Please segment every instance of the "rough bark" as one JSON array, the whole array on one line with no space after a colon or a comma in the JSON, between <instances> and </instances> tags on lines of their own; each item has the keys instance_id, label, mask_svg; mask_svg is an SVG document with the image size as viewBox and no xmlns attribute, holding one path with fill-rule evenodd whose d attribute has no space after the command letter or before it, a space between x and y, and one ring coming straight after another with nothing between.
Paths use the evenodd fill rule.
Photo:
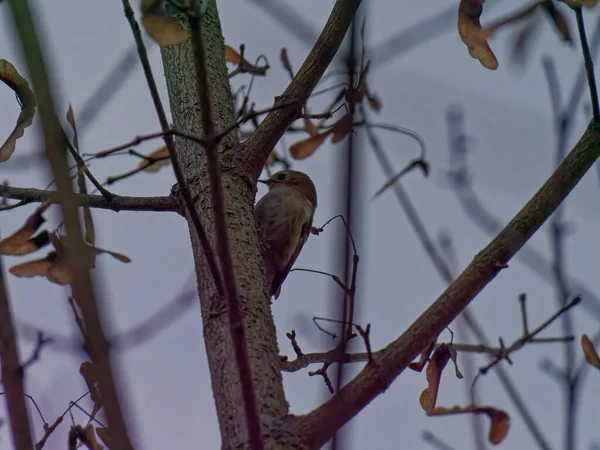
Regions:
<instances>
[{"instance_id":1,"label":"rough bark","mask_svg":"<svg viewBox=\"0 0 600 450\"><path fill-rule=\"evenodd\" d=\"M248 184L248 177L238 171L231 151L237 144L236 133L231 133L220 142L222 178L225 197L224 206L228 224L232 258L246 330L247 345L262 428L266 448L302 448L302 444L283 431L283 422L288 412L279 365L279 353L269 299L264 284L255 281L265 279L260 256L253 210L256 188ZM223 448L247 448L246 422L238 374L232 346L225 300L218 295L194 229L190 229L203 322L203 331ZM182 44L163 49L162 54L173 122L176 129L198 135L202 134L201 113L195 75L192 47L189 40ZM224 58L224 43L215 2L211 1L202 21L202 32L207 58L205 62L209 80L209 90L216 132L228 128L234 121L233 99ZM200 145L189 140L177 139L176 144L181 165L205 229L214 248L215 238L210 186L204 151ZM188 30L186 16L174 15L177 21Z\"/></svg>"}]
</instances>

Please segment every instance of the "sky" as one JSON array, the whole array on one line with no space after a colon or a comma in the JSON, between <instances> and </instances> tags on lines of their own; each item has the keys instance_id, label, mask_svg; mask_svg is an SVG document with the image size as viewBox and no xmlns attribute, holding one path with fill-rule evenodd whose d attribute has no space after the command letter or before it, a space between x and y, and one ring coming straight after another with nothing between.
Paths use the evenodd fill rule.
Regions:
<instances>
[{"instance_id":1,"label":"sky","mask_svg":"<svg viewBox=\"0 0 600 450\"><path fill-rule=\"evenodd\" d=\"M540 58L552 57L565 100L583 63L578 47L564 44L544 17L525 66L510 64L511 46L519 27L506 27L489 40L501 66L490 72L470 57L453 24L433 39L400 55L378 53L368 84L382 98L383 108L375 120L408 128L423 136L432 173L427 179L415 172L404 177L403 184L431 235L450 234L456 253L456 270L462 270L491 239L467 214L445 178L449 165L447 111L458 106L465 114L465 132L471 137L469 161L477 196L500 223L507 223L551 173L555 164L555 140L551 105ZM119 380L136 448L217 448L220 443L197 302L193 301L184 315L161 334L118 355ZM373 202L368 199L386 180L361 132L357 133L363 173L359 196L364 219L357 237L360 258L356 322L371 324L372 347L380 348L401 334L443 291L446 285L436 272L390 190ZM94 211L98 246L127 254L134 262L126 265L101 254L94 276L107 313L109 333L115 336L142 322L182 292L194 292L192 256L187 225L177 214ZM134 41L119 2L33 1L63 118L70 102L76 115ZM356 417L346 431L343 449L434 449L421 436L427 430L455 449L474 449L470 420L465 417L427 417L417 402L426 384L424 374L407 371ZM294 68L298 68L310 49L311 33L305 43L289 33L295 28L272 16L278 9L267 1L228 0L218 2L226 43L235 48L244 42L249 60L263 53L272 66L266 79L255 79L253 100L267 108L289 80L278 60L281 47L286 48ZM473 302L471 308L491 340L510 343L521 335L518 294L527 292L531 327L541 323L557 310L554 289L516 258ZM328 350L333 343L313 326L310 317L330 315L340 299L333 282L326 277L298 272L290 274L273 309L281 353L294 356L285 333L295 328L303 352ZM513 366L503 363L553 449L564 448L563 394L557 381L540 369L541 361L549 359L560 367L565 363L562 344L537 344L524 347L512 356ZM79 136L82 152L92 153L124 143L139 135L160 130L140 65ZM573 192L564 209L570 228L565 267L588 291L600 293L597 272L600 244L597 238L600 213L596 207L599 180L595 166ZM78 371L83 356L49 346L27 371L26 388L50 423L87 389ZM7 274L13 310L22 331L27 324L59 336L77 336L64 288L40 279L20 279ZM363 3L368 48L373 49L395 34L458 3L439 0L419 2L380 0ZM316 225L343 211L336 186L344 145L326 145L308 159L294 162L294 167L311 175L319 192ZM49 169L35 159L41 151L37 121L18 142L14 158L0 167L0 179L14 186L44 188L49 180ZM539 449L493 372L478 380L480 403L501 408L512 417L510 432L500 449ZM599 442L597 396L600 390L600 373L589 371L580 396L577 449L588 449ZM308 369L283 376L291 413L303 414L313 409L330 394L321 380L307 376ZM323 235L310 237L295 267L336 271L335 246L343 229L334 224ZM155 174L141 174L110 187L121 195L168 195L175 178L167 168ZM416 141L384 130L378 134L397 171L419 154ZM7 5L0 5L0 57L11 61L24 76L28 73L14 36ZM316 34L326 21L332 2L279 0L294 9ZM467 405L469 385L448 370L443 376L437 404L444 406ZM8 136L20 110L10 89L0 86L0 136ZM93 162L90 168L99 180L130 170L139 163L131 157L123 156ZM17 229L36 206L31 205L0 214L0 230L3 236ZM594 336L600 327L582 304L573 311L577 342L583 332ZM511 0L487 1L484 23L523 6L522 2ZM153 68L164 104L168 101L158 47L147 39ZM574 144L587 125L587 92L576 111L569 146ZM547 225L527 245L550 258L550 234ZM46 449L64 448L68 426L65 422L49 439ZM0 449L11 449L7 425L0 429ZM31 415L37 439L43 435L41 420L32 409ZM145 142L137 149L146 154L160 147L160 142ZM542 336L562 336L562 328L557 321ZM585 11L589 33L593 34L597 14ZM5 257L2 261L5 271L25 258ZM20 348L23 356L30 354L33 344L23 337ZM49 226L58 225L57 207L48 214ZM289 135L277 148L282 149L301 138ZM311 104L315 112L328 101L324 97ZM232 80L234 88L249 82L244 76ZM487 360L479 355L472 358L476 368ZM85 423L85 415L74 410L75 421ZM568 14L572 32L576 31L573 14Z\"/></svg>"}]
</instances>

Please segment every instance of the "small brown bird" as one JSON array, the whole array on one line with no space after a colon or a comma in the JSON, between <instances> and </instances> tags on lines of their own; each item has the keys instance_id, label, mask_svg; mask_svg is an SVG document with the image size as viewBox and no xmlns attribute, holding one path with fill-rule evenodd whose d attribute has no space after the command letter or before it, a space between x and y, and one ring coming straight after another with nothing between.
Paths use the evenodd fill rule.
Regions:
<instances>
[{"instance_id":1,"label":"small brown bird","mask_svg":"<svg viewBox=\"0 0 600 450\"><path fill-rule=\"evenodd\" d=\"M317 206L317 194L315 186L310 177L304 173L294 170L283 170L274 174L267 180L257 180L269 186L269 192L262 197L255 205L255 213L259 223L259 239L262 255L265 263L266 277L269 288L269 294L278 298L282 284L292 267L311 232L314 213Z\"/></svg>"}]
</instances>

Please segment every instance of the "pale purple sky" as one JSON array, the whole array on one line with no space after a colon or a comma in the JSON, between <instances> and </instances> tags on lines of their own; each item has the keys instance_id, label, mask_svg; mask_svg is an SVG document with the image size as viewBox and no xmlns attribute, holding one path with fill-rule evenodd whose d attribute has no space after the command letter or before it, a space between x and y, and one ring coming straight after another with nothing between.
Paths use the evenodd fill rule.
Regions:
<instances>
[{"instance_id":1,"label":"pale purple sky","mask_svg":"<svg viewBox=\"0 0 600 450\"><path fill-rule=\"evenodd\" d=\"M448 165L446 108L459 103L466 113L466 131L475 138L470 159L478 195L495 215L507 222L550 174L554 163L554 139L550 104L540 61L542 54L553 55L566 98L582 61L579 51L563 44L545 19L526 68L518 70L509 64L510 39L516 28L502 30L490 41L501 66L491 73L470 57L455 29L373 70L369 84L383 100L383 109L377 120L410 128L424 137L433 174L427 180L413 172L403 181L432 236L445 229L451 234L462 269L490 239L466 217L455 196L442 181ZM197 303L178 322L154 339L121 355L120 379L137 448L218 448L220 444ZM94 215L99 246L128 254L134 262L126 266L105 255L99 257L95 276L110 316L109 326L117 333L139 323L167 303L182 290L193 286L188 279L193 267L186 222L175 214L95 211ZM373 348L379 348L398 336L446 287L428 259L390 191L368 205L365 232L360 241L359 323L371 323ZM50 2L34 1L56 83L61 117L71 102L76 114L133 40L119 2L83 2L57 0ZM473 449L470 422L467 417L427 417L417 402L426 382L423 374L407 371L353 421L347 449L429 449L420 434L428 429L456 449ZM298 68L309 50L251 1L218 1L226 42L235 48L244 42L249 60L263 52L272 66L267 79L256 78L253 99L264 108L282 91L289 80L278 62L280 47L286 47L294 68ZM473 301L473 309L490 337L512 342L521 331L517 297L522 291L529 295L530 325L535 326L556 311L553 288L515 260ZM332 281L309 273L291 273L273 310L282 354L294 355L284 334L295 327L304 352L328 350L330 344L312 325L308 317L328 315L339 296L333 296ZM82 152L97 152L160 128L139 66L118 94L79 137ZM556 382L538 369L543 356L564 364L561 344L527 346L512 357L514 365L507 368L553 449L563 448L562 392ZM595 167L575 190L568 203L567 219L576 225L568 241L567 270L598 293L598 180ZM49 423L86 389L78 372L81 357L45 349L40 361L27 371L27 392L36 398ZM65 289L41 279L26 280L7 276L15 317L61 335L75 334ZM421 3L380 0L368 4L367 36L372 47L419 20L446 9L451 2L436 0ZM334 186L343 145L325 146L295 167L312 175L320 194L316 225L343 211ZM504 409L513 417L510 432L500 449L538 449L493 372L479 381L482 403ZM329 394L320 379L307 377L307 370L283 376L292 413L307 413ZM590 372L581 396L578 450L599 441L597 396L600 390L600 373ZM341 228L336 225L318 237L310 238L296 266L334 271L336 259L330 254ZM167 195L175 179L165 168L157 174L142 174L111 187L123 195ZM9 162L0 168L0 180L8 179L12 185L45 188L49 173L34 165L26 168ZM397 171L419 152L415 142L400 135L381 131L380 135ZM7 4L0 6L4 26L0 28L0 55L27 74L13 35ZM443 406L466 405L465 384L448 370L442 380L438 404ZM288 2L317 30L325 23L332 1ZM18 114L18 106L10 89L0 85L0 136L8 136ZM138 161L125 156L93 162L91 168L100 180L132 169ZM363 147L365 165L364 198L368 198L386 180L367 146ZM0 228L3 236L18 228L35 207L30 205L1 215ZM38 155L37 121L18 142L15 156ZM579 339L580 333L596 334L599 325L580 307L573 314ZM164 103L168 102L158 47L149 52ZM550 255L548 227L544 227L530 243L544 255ZM64 448L69 423L64 423L47 443L48 450ZM521 1L503 0L484 18L493 18L522 6ZM7 426L0 429L0 449L11 449ZM587 122L581 106L573 137L579 136ZM142 152L154 151L161 143L152 142L139 145ZM5 269L26 259L4 257ZM33 413L37 439L43 434L39 418ZM557 322L543 336L561 335ZM591 34L597 15L586 14ZM50 226L57 225L57 212L48 215ZM32 344L23 342L22 355L28 355ZM249 79L241 76L232 83L237 87ZM477 356L475 366L484 365L485 359ZM572 32L576 31L574 19L569 15ZM75 411L78 422L84 422L84 416ZM288 145L299 138L285 138Z\"/></svg>"}]
</instances>

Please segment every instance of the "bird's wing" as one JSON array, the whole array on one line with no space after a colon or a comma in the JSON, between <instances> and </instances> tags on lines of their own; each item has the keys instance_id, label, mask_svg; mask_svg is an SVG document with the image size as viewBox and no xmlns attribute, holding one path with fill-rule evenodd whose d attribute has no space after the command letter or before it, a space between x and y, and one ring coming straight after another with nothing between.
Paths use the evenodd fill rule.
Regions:
<instances>
[{"instance_id":1,"label":"bird's wing","mask_svg":"<svg viewBox=\"0 0 600 450\"><path fill-rule=\"evenodd\" d=\"M294 264L303 246L308 239L311 232L313 219L312 215L309 215L309 219L302 224L300 231L300 237L287 265L285 266L284 270L275 272L270 289L272 295L274 295L276 300L279 296L281 291L281 286Z\"/></svg>"}]
</instances>

